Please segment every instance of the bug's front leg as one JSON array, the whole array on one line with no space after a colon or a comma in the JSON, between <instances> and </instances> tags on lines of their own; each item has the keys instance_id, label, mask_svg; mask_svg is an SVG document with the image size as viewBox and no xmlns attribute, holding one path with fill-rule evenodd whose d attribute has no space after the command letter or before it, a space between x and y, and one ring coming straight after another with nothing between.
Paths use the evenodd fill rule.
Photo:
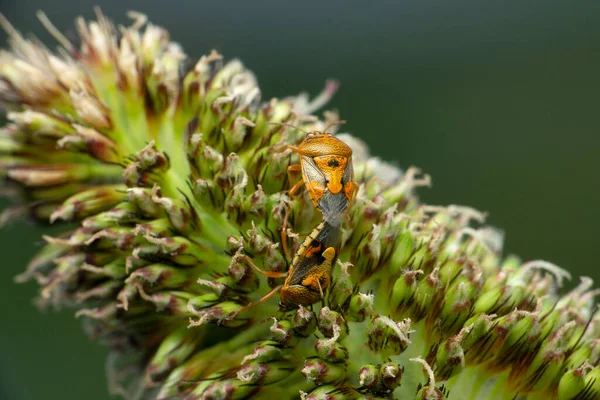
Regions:
<instances>
[{"instance_id":1,"label":"bug's front leg","mask_svg":"<svg viewBox=\"0 0 600 400\"><path fill-rule=\"evenodd\" d=\"M291 174L301 172L301 165L299 164L294 164L287 167L287 176L289 183L293 182L293 178ZM304 184L304 181L305 180L301 179L289 189L288 193L290 197L292 197L296 195L298 191Z\"/></svg>"}]
</instances>

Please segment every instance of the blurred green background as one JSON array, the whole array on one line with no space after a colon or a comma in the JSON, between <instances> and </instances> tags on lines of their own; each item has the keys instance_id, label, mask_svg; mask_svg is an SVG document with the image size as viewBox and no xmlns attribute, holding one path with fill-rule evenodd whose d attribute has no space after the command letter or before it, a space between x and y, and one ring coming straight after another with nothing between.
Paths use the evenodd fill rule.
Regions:
<instances>
[{"instance_id":1,"label":"blurred green background","mask_svg":"<svg viewBox=\"0 0 600 400\"><path fill-rule=\"evenodd\" d=\"M154 23L167 27L189 56L198 57L215 48L228 58L238 57L257 74L265 99L285 96L307 90L314 95L320 91L326 78L338 78L343 84L330 106L339 109L348 123L345 129L366 141L375 154L404 168L415 164L433 176L433 189L420 191L424 200L433 204L465 204L490 212L489 223L506 230L505 251L530 259L547 259L573 272L572 285L578 283L579 275L589 275L600 283L600 269L597 261L600 190L600 111L600 2L540 1L502 2L409 0L405 1L383 1L368 5L363 1L280 2L216 1L109 1L100 6L114 22L129 23L124 12L130 8L146 13ZM26 221L14 223L0 231L1 268L0 399L105 399L109 397L104 374L105 349L89 341L71 311L39 313L32 302L38 287L33 283L17 286L11 278L22 270L40 242L41 229ZM35 11L42 8L61 31L69 30L78 14L92 19L94 1L0 0L0 10L21 32L32 32L54 48L54 42L35 18ZM6 45L6 35L2 33L2 47Z\"/></svg>"}]
</instances>

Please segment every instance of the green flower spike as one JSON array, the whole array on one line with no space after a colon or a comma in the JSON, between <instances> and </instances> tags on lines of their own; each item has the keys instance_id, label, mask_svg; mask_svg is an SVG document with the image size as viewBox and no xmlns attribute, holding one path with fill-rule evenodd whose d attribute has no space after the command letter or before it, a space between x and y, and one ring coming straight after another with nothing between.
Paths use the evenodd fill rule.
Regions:
<instances>
[{"instance_id":1,"label":"green flower spike","mask_svg":"<svg viewBox=\"0 0 600 400\"><path fill-rule=\"evenodd\" d=\"M108 376L111 391L128 399L236 399L255 398L350 399L600 399L600 317L595 300L599 292L588 277L567 294L560 290L569 273L548 262L502 256L503 233L484 225L485 215L466 206L428 206L417 199L415 190L432 182L415 167L402 171L370 155L364 143L348 134L336 135L353 149L354 176L360 188L341 229L341 245L331 284L322 302L284 312L278 310L276 288L283 280L265 278L253 269L285 273L291 261L282 249L282 228L293 252L323 218L305 193L290 198L287 168L299 160L286 146L301 143L307 131L322 130L339 119L335 112L316 113L338 89L332 80L313 101L305 94L263 101L255 76L238 60L226 61L214 51L198 60L190 59L164 29L149 23L145 16L132 12L133 25L116 27L98 11L96 21L77 20L78 43L69 41L40 13L41 20L60 43L56 53L23 36L5 20L0 21L9 35L10 49L0 51L0 100L9 121L0 129L0 176L3 192L15 199L15 206L4 211L0 222L25 215L37 221L63 226L63 233L44 237L45 244L17 280L37 282L40 288L39 305L71 307L94 339L109 347ZM273 290L273 299L247 307Z\"/></svg>"}]
</instances>

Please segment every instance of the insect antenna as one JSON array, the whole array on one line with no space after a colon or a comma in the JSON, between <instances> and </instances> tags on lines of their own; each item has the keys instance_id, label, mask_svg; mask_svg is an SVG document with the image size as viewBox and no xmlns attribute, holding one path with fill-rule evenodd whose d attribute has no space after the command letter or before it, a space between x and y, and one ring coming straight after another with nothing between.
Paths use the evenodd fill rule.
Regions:
<instances>
[{"instance_id":1,"label":"insect antenna","mask_svg":"<svg viewBox=\"0 0 600 400\"><path fill-rule=\"evenodd\" d=\"M332 122L328 125L327 125L323 132L326 133L327 133L328 130L333 127L336 126L345 124L348 121L344 120L341 120Z\"/></svg>"},{"instance_id":2,"label":"insect antenna","mask_svg":"<svg viewBox=\"0 0 600 400\"><path fill-rule=\"evenodd\" d=\"M282 122L269 122L266 124L273 125L284 126L299 130L308 135L310 133L301 128L288 123Z\"/></svg>"}]
</instances>

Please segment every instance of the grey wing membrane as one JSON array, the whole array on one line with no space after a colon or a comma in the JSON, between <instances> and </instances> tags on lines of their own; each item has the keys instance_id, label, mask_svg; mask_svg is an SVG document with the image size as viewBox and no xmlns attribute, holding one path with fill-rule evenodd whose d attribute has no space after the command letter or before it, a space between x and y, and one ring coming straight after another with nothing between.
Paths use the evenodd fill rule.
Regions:
<instances>
[{"instance_id":1,"label":"grey wing membrane","mask_svg":"<svg viewBox=\"0 0 600 400\"><path fill-rule=\"evenodd\" d=\"M347 161L347 165L346 165L342 179L343 183L353 182L354 180L354 172L352 160L352 157L349 157Z\"/></svg>"},{"instance_id":2,"label":"grey wing membrane","mask_svg":"<svg viewBox=\"0 0 600 400\"><path fill-rule=\"evenodd\" d=\"M310 191L310 185L308 185L309 181L313 186L317 186L324 191L326 187L326 179L324 175L316 165L314 161L311 157L306 156L302 156L302 164L301 162L303 178L307 184L307 187Z\"/></svg>"}]
</instances>

